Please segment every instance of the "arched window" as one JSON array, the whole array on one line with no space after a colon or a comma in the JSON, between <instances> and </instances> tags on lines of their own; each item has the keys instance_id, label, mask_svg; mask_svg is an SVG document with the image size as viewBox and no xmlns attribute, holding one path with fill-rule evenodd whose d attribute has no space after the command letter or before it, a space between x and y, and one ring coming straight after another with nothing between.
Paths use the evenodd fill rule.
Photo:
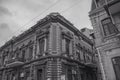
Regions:
<instances>
[{"instance_id":1,"label":"arched window","mask_svg":"<svg viewBox=\"0 0 120 80\"><path fill-rule=\"evenodd\" d=\"M120 73L120 56L118 57L116 57L112 58L112 61L115 73L116 77L116 80L120 80L120 75L119 77Z\"/></svg>"}]
</instances>

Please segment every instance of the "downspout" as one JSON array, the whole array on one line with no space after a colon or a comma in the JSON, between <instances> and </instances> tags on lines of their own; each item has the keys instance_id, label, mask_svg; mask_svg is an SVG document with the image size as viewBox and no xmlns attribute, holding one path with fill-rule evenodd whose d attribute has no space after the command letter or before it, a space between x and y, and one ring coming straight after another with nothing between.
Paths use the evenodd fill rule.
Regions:
<instances>
[{"instance_id":1,"label":"downspout","mask_svg":"<svg viewBox=\"0 0 120 80\"><path fill-rule=\"evenodd\" d=\"M99 60L101 71L102 75L102 79L104 80L108 80L106 78L104 69L102 61L100 51L99 53L99 48L96 48L98 53Z\"/></svg>"}]
</instances>

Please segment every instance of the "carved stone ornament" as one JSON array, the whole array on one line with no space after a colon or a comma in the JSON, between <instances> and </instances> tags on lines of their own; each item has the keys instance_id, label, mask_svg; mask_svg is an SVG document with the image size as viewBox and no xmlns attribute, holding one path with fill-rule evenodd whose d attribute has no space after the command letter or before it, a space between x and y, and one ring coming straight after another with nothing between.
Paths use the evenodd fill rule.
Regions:
<instances>
[{"instance_id":1,"label":"carved stone ornament","mask_svg":"<svg viewBox=\"0 0 120 80\"><path fill-rule=\"evenodd\" d=\"M38 35L44 32L41 28L40 30L39 30L35 33Z\"/></svg>"},{"instance_id":2,"label":"carved stone ornament","mask_svg":"<svg viewBox=\"0 0 120 80\"><path fill-rule=\"evenodd\" d=\"M34 41L30 40L28 43L28 45L30 45L34 43Z\"/></svg>"},{"instance_id":3,"label":"carved stone ornament","mask_svg":"<svg viewBox=\"0 0 120 80\"><path fill-rule=\"evenodd\" d=\"M62 33L62 35L70 38L73 38L73 35L68 31L63 30Z\"/></svg>"}]
</instances>

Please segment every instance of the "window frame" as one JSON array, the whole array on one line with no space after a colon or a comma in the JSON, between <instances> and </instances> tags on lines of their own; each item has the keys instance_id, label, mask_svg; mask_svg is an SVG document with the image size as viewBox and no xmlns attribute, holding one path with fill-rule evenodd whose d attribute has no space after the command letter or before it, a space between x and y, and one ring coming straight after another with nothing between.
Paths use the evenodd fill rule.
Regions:
<instances>
[{"instance_id":1,"label":"window frame","mask_svg":"<svg viewBox=\"0 0 120 80\"><path fill-rule=\"evenodd\" d=\"M70 41L71 43L70 39L66 38L65 39L65 48L67 56L68 56L70 55ZM69 44L67 44L68 42ZM67 53L67 51L68 51L68 52Z\"/></svg>"},{"instance_id":2,"label":"window frame","mask_svg":"<svg viewBox=\"0 0 120 80\"><path fill-rule=\"evenodd\" d=\"M120 71L120 63L119 61L119 66L115 61L116 58L118 61L118 57L120 62L120 56L118 56L116 57L111 58L112 63L115 74L117 80L119 80L120 78L120 77L118 77L119 74L118 73ZM116 64L119 68L119 71L116 69ZM118 72L117 72L117 71L118 71Z\"/></svg>"},{"instance_id":3,"label":"window frame","mask_svg":"<svg viewBox=\"0 0 120 80\"><path fill-rule=\"evenodd\" d=\"M29 51L29 59L31 60L33 57L34 46L32 45L28 47ZM31 48L32 50L33 51L30 50Z\"/></svg>"},{"instance_id":4,"label":"window frame","mask_svg":"<svg viewBox=\"0 0 120 80\"><path fill-rule=\"evenodd\" d=\"M102 25L103 35L104 35L104 37L108 37L113 35L116 34L118 32L115 30L115 25L112 23L112 20L110 19L110 17L108 17L102 20L101 20L101 25ZM109 19L109 22L106 22L106 23L104 21ZM112 30L111 27L109 28L110 23L112 25ZM105 30L105 26L107 26L107 29ZM112 31L114 29L114 31ZM106 32L106 31L108 31ZM108 33L107 32L108 32Z\"/></svg>"},{"instance_id":5,"label":"window frame","mask_svg":"<svg viewBox=\"0 0 120 80\"><path fill-rule=\"evenodd\" d=\"M45 51L44 52L45 45L45 37L42 37L38 39L38 43L39 51L39 55L43 55ZM42 48L44 49L39 49L41 48L40 45L41 45L40 42L41 40L44 41L44 42L43 44L42 42L43 46ZM43 50L42 52L40 51Z\"/></svg>"}]
</instances>

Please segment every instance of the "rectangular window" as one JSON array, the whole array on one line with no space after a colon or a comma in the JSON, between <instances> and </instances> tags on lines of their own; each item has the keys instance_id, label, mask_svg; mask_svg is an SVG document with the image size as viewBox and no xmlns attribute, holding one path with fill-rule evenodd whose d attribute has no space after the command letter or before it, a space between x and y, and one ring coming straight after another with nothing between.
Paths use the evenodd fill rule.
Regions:
<instances>
[{"instance_id":1,"label":"rectangular window","mask_svg":"<svg viewBox=\"0 0 120 80\"><path fill-rule=\"evenodd\" d=\"M16 78L14 73L12 73L12 75L11 80L15 80Z\"/></svg>"},{"instance_id":2,"label":"rectangular window","mask_svg":"<svg viewBox=\"0 0 120 80\"><path fill-rule=\"evenodd\" d=\"M21 52L18 57L19 57L20 60L25 61L25 50L21 50Z\"/></svg>"},{"instance_id":3,"label":"rectangular window","mask_svg":"<svg viewBox=\"0 0 120 80\"><path fill-rule=\"evenodd\" d=\"M45 43L44 38L40 38L42 39L39 39L39 54L43 54L44 52L44 48L45 44L44 46Z\"/></svg>"},{"instance_id":4,"label":"rectangular window","mask_svg":"<svg viewBox=\"0 0 120 80\"><path fill-rule=\"evenodd\" d=\"M29 80L30 76L30 71L26 71L25 76L25 80Z\"/></svg>"},{"instance_id":5,"label":"rectangular window","mask_svg":"<svg viewBox=\"0 0 120 80\"><path fill-rule=\"evenodd\" d=\"M84 61L84 53L82 47L80 49L80 56L82 61Z\"/></svg>"},{"instance_id":6,"label":"rectangular window","mask_svg":"<svg viewBox=\"0 0 120 80\"><path fill-rule=\"evenodd\" d=\"M38 69L37 74L37 80L43 80L43 78L42 75L43 77L42 73L43 73L42 69Z\"/></svg>"},{"instance_id":7,"label":"rectangular window","mask_svg":"<svg viewBox=\"0 0 120 80\"><path fill-rule=\"evenodd\" d=\"M84 58L84 62L86 62L86 52L84 50L83 54Z\"/></svg>"},{"instance_id":8,"label":"rectangular window","mask_svg":"<svg viewBox=\"0 0 120 80\"><path fill-rule=\"evenodd\" d=\"M101 21L103 27L104 35L106 36L116 33L116 30L114 29L116 29L112 22L110 18L107 18Z\"/></svg>"},{"instance_id":9,"label":"rectangular window","mask_svg":"<svg viewBox=\"0 0 120 80\"><path fill-rule=\"evenodd\" d=\"M116 57L112 59L113 65L115 72L117 80L120 80L120 75L119 77L120 73L120 57Z\"/></svg>"},{"instance_id":10,"label":"rectangular window","mask_svg":"<svg viewBox=\"0 0 120 80\"><path fill-rule=\"evenodd\" d=\"M81 58L80 47L81 46L76 45L76 52L77 60L79 60L80 62Z\"/></svg>"},{"instance_id":11,"label":"rectangular window","mask_svg":"<svg viewBox=\"0 0 120 80\"><path fill-rule=\"evenodd\" d=\"M9 80L10 79L10 75L8 74L6 75L7 79L5 80Z\"/></svg>"},{"instance_id":12,"label":"rectangular window","mask_svg":"<svg viewBox=\"0 0 120 80\"><path fill-rule=\"evenodd\" d=\"M2 75L1 73L0 78L2 80Z\"/></svg>"},{"instance_id":13,"label":"rectangular window","mask_svg":"<svg viewBox=\"0 0 120 80\"><path fill-rule=\"evenodd\" d=\"M70 51L70 40L68 39L66 39L66 45L65 43L66 47L66 54L69 55Z\"/></svg>"},{"instance_id":14,"label":"rectangular window","mask_svg":"<svg viewBox=\"0 0 120 80\"><path fill-rule=\"evenodd\" d=\"M80 62L81 59L80 56L80 52L76 52L77 58Z\"/></svg>"},{"instance_id":15,"label":"rectangular window","mask_svg":"<svg viewBox=\"0 0 120 80\"><path fill-rule=\"evenodd\" d=\"M31 61L33 54L33 46L29 47L29 58Z\"/></svg>"},{"instance_id":16,"label":"rectangular window","mask_svg":"<svg viewBox=\"0 0 120 80\"><path fill-rule=\"evenodd\" d=\"M72 70L70 69L69 68L67 72L68 76L67 74L68 80L72 80Z\"/></svg>"},{"instance_id":17,"label":"rectangular window","mask_svg":"<svg viewBox=\"0 0 120 80\"><path fill-rule=\"evenodd\" d=\"M68 76L67 74L68 80L78 80L78 78L76 70L69 68L67 71Z\"/></svg>"},{"instance_id":18,"label":"rectangular window","mask_svg":"<svg viewBox=\"0 0 120 80\"><path fill-rule=\"evenodd\" d=\"M19 57L23 59L24 62L25 58L25 50L22 50L21 57Z\"/></svg>"}]
</instances>

